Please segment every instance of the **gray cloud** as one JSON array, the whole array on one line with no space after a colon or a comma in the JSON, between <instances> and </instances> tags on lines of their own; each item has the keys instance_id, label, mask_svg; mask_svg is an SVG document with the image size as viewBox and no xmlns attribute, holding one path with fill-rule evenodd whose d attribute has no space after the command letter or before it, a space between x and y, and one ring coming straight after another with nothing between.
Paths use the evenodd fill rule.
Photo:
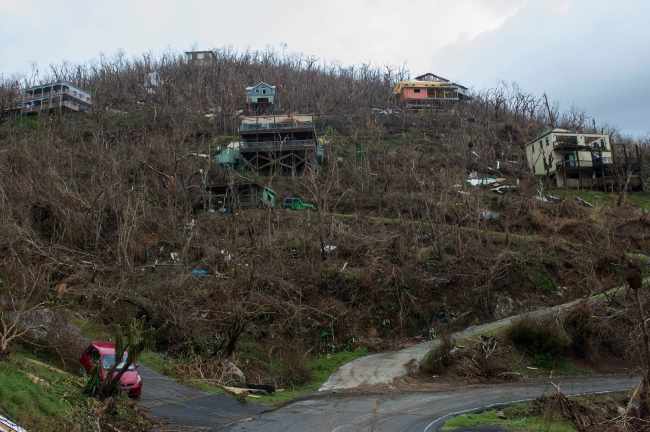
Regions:
<instances>
[{"instance_id":1,"label":"gray cloud","mask_svg":"<svg viewBox=\"0 0 650 432\"><path fill-rule=\"evenodd\" d=\"M629 0L617 2L615 8L610 2L581 0L568 3L567 7L538 2L529 4L497 30L485 33L472 40L458 42L438 52L431 60L432 66L442 74L447 74L465 84L480 88L493 86L497 80L515 81L527 91L539 95L546 91L550 100L561 102L561 108L568 109L573 105L586 109L589 115L599 121L619 125L624 133L637 135L649 133L650 129L646 119L650 117L650 106L646 102L650 92L650 84L647 79L650 74L650 57L644 54L650 44L650 29L644 22L650 14L650 3Z\"/></svg>"}]
</instances>

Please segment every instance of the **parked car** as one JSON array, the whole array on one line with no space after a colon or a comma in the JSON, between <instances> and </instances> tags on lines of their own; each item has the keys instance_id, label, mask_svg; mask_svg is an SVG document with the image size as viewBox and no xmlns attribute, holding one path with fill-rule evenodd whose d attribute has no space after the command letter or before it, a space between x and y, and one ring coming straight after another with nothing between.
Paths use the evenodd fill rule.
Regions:
<instances>
[{"instance_id":1,"label":"parked car","mask_svg":"<svg viewBox=\"0 0 650 432\"><path fill-rule=\"evenodd\" d=\"M301 198L285 198L283 202L282 209L290 209L294 210L307 209L314 211L316 211L316 207L311 204L302 202Z\"/></svg>"},{"instance_id":2,"label":"parked car","mask_svg":"<svg viewBox=\"0 0 650 432\"><path fill-rule=\"evenodd\" d=\"M91 342L89 346L84 350L80 360L81 366L89 375L95 367L99 367L100 373L102 380L106 377L108 371L115 362L116 357L115 352L115 344L108 342ZM139 364L133 363L125 372L120 379L122 384L122 390L130 397L135 397L140 396L142 388L142 381L138 371ZM116 371L120 370L127 358L127 354L125 351L118 365Z\"/></svg>"}]
</instances>

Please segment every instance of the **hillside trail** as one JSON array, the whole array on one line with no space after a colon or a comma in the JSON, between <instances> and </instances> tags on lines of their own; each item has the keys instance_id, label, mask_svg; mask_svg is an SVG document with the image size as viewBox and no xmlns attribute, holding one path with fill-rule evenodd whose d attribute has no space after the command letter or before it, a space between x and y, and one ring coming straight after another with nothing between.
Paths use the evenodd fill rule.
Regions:
<instances>
[{"instance_id":1,"label":"hillside trail","mask_svg":"<svg viewBox=\"0 0 650 432\"><path fill-rule=\"evenodd\" d=\"M396 378L417 370L422 359L426 353L440 344L441 340L432 340L413 345L401 350L370 355L359 358L342 366L330 376L328 380L320 387L319 391L351 389L363 385L388 384ZM526 314L519 314L496 321L480 325L469 327L452 335L456 339L487 332L509 324L514 320ZM585 300L581 298L558 306L540 308L531 312L536 315L559 312ZM625 286L620 286L605 291L609 294L625 289ZM643 282L647 283L647 279Z\"/></svg>"}]
</instances>

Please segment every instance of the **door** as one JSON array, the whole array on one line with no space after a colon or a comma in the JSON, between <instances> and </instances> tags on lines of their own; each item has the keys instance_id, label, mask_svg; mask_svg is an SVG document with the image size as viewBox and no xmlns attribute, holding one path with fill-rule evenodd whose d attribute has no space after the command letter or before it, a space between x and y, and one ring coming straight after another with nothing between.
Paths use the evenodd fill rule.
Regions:
<instances>
[{"instance_id":1,"label":"door","mask_svg":"<svg viewBox=\"0 0 650 432\"><path fill-rule=\"evenodd\" d=\"M576 165L575 158L575 154L564 154L564 166L567 167L575 167Z\"/></svg>"}]
</instances>

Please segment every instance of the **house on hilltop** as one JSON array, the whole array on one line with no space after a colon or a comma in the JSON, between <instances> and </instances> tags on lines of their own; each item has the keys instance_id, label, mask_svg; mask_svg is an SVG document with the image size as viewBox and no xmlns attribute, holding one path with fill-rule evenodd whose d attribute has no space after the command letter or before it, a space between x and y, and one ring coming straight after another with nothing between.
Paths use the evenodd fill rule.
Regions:
<instances>
[{"instance_id":1,"label":"house on hilltop","mask_svg":"<svg viewBox=\"0 0 650 432\"><path fill-rule=\"evenodd\" d=\"M200 66L205 64L209 64L213 58L214 54L212 51L191 51L185 53L188 61L188 65L193 66Z\"/></svg>"},{"instance_id":2,"label":"house on hilltop","mask_svg":"<svg viewBox=\"0 0 650 432\"><path fill-rule=\"evenodd\" d=\"M239 153L244 166L258 172L275 172L288 173L295 175L316 164L318 139L315 130L313 114L291 114L289 115L261 116L246 116L241 118L241 123L238 131L243 140L239 145Z\"/></svg>"},{"instance_id":3,"label":"house on hilltop","mask_svg":"<svg viewBox=\"0 0 650 432\"><path fill-rule=\"evenodd\" d=\"M250 87L246 87L246 101L249 114L270 114L275 103L276 93L276 86L272 86L261 81L259 84Z\"/></svg>"},{"instance_id":4,"label":"house on hilltop","mask_svg":"<svg viewBox=\"0 0 650 432\"><path fill-rule=\"evenodd\" d=\"M57 82L28 88L24 90L22 102L22 113L36 113L44 110L63 109L67 109L75 111L83 110L88 112L92 107L92 95L76 86L61 82Z\"/></svg>"},{"instance_id":5,"label":"house on hilltop","mask_svg":"<svg viewBox=\"0 0 650 432\"><path fill-rule=\"evenodd\" d=\"M589 188L593 186L604 188L621 187L625 181L631 187L642 186L639 174L640 168L640 157L637 145L636 153L630 153L624 145L612 145L609 135L580 133L558 128L551 128L539 134L534 140L524 144L529 167L534 174L541 175L549 175L559 187L578 188Z\"/></svg>"},{"instance_id":6,"label":"house on hilltop","mask_svg":"<svg viewBox=\"0 0 650 432\"><path fill-rule=\"evenodd\" d=\"M451 108L457 103L464 98L467 88L431 73L429 73L416 77L414 81L401 81L397 83L392 92L393 98L396 103L400 104L406 109L418 110L422 109L447 110Z\"/></svg>"}]
</instances>

